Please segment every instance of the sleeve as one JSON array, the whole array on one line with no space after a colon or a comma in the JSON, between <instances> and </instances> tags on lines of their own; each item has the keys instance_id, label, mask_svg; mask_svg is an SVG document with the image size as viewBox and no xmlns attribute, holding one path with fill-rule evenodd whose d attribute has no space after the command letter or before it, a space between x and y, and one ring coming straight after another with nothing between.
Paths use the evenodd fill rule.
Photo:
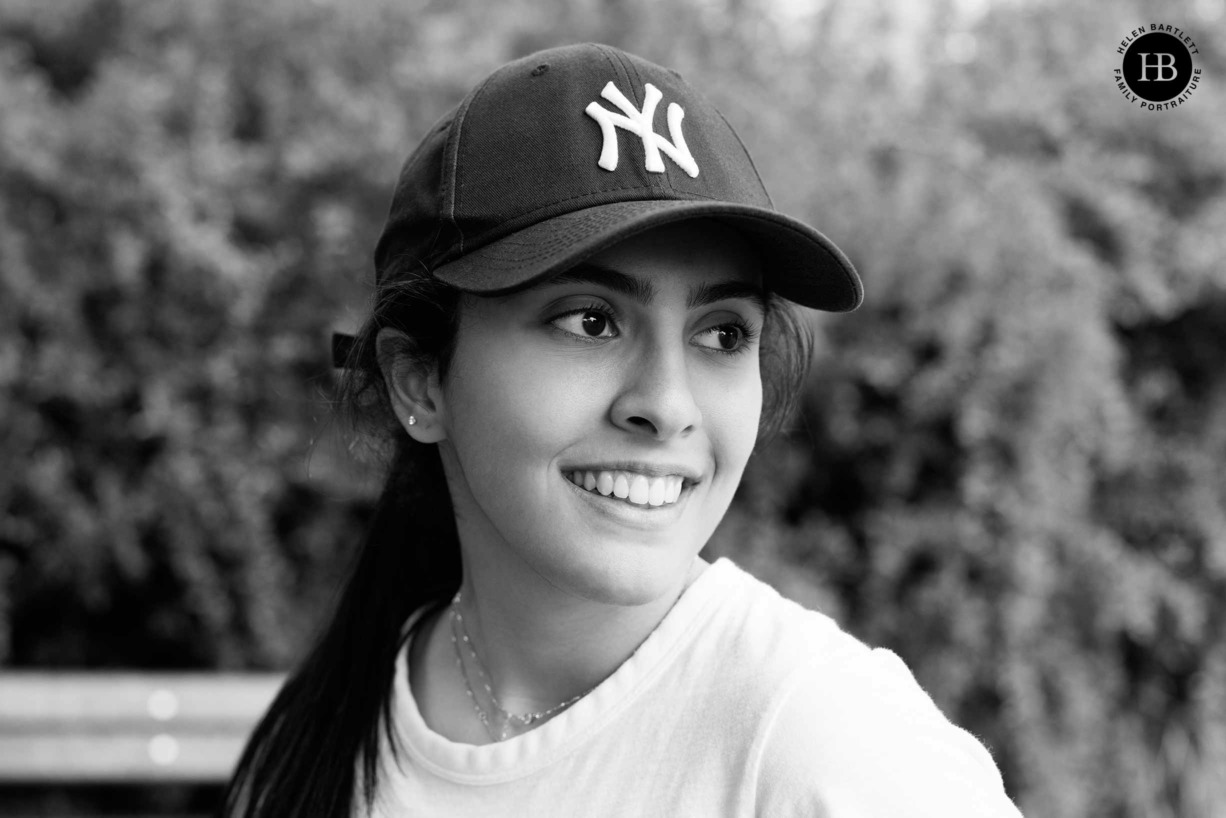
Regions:
<instances>
[{"instance_id":1,"label":"sleeve","mask_svg":"<svg viewBox=\"0 0 1226 818\"><path fill-rule=\"evenodd\" d=\"M795 673L785 686L759 737L749 770L755 793L756 816L831 818L1022 818L1006 793L998 769L986 749L975 737L948 721L897 656L888 650L867 650L835 669L818 662Z\"/></svg>"}]
</instances>

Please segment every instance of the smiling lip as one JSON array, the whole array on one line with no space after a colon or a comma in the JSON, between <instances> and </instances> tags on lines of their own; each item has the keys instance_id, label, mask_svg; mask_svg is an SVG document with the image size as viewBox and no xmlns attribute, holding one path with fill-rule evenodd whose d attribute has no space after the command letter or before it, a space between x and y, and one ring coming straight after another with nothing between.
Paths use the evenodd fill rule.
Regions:
<instances>
[{"instance_id":1,"label":"smiling lip","mask_svg":"<svg viewBox=\"0 0 1226 818\"><path fill-rule=\"evenodd\" d=\"M587 494L604 498L619 505L627 505L644 509L657 509L677 505L683 492L694 485L697 473L685 467L670 464L624 463L615 464L621 468L611 468L614 464L602 464L598 467L565 470L563 477Z\"/></svg>"},{"instance_id":2,"label":"smiling lip","mask_svg":"<svg viewBox=\"0 0 1226 818\"><path fill-rule=\"evenodd\" d=\"M590 472L608 471L612 472L619 471L630 472L648 477L678 476L682 477L687 487L701 482L701 473L693 468L678 464L656 463L655 464L641 461L618 461L610 462L566 465L561 470L564 475L570 474L575 471Z\"/></svg>"},{"instance_id":3,"label":"smiling lip","mask_svg":"<svg viewBox=\"0 0 1226 818\"><path fill-rule=\"evenodd\" d=\"M650 494L646 503L631 502L629 497L620 498L611 493L605 495L596 489L587 490L582 483L576 483L570 475L560 475L589 507L600 516L616 521L618 524L653 532L663 526L670 526L680 519L691 493L688 485L682 485L680 491L674 491L670 501L654 505L650 503Z\"/></svg>"}]
</instances>

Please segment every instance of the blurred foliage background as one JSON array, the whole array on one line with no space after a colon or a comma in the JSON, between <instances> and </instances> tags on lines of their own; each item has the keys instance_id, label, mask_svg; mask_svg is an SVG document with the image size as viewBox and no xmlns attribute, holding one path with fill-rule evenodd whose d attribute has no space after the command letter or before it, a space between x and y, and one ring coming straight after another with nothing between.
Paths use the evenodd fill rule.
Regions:
<instances>
[{"instance_id":1,"label":"blurred foliage background","mask_svg":"<svg viewBox=\"0 0 1226 818\"><path fill-rule=\"evenodd\" d=\"M794 598L831 614L858 636L898 651L945 710L989 743L1023 812L1053 818L1216 818L1226 802L1226 44L1224 0L904 3L900 0L467 0L191 2L0 0L0 495L0 667L288 669L319 625L370 510L378 478L351 457L329 417L329 331L354 328L370 293L369 257L400 162L431 124L497 64L540 48L576 40L606 41L678 69L718 104L749 145L780 209L811 221L836 240L861 269L869 299L855 315L814 317L820 342L801 412L789 432L757 455L708 556L729 555ZM1120 38L1151 21L1181 26L1195 39L1204 78L1188 103L1160 113L1132 108L1114 86Z\"/></svg>"}]
</instances>

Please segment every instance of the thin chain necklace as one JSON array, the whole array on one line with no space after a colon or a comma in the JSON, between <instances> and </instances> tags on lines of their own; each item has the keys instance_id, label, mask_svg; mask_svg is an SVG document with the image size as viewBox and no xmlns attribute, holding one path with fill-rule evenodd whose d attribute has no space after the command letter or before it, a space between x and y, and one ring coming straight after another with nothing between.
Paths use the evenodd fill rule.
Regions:
<instances>
[{"instance_id":1,"label":"thin chain necklace","mask_svg":"<svg viewBox=\"0 0 1226 818\"><path fill-rule=\"evenodd\" d=\"M458 608L462 595L458 591L450 604L451 635L457 663L464 681L467 693L474 706L477 716L494 742L508 739L513 728L527 727L545 719L573 704L586 695L590 690L575 696L544 711L525 713L511 713L501 706L493 690L491 677L486 671L472 643ZM475 694L462 658L459 642L464 643L473 660L482 679L482 684L495 710L495 720L501 723L495 726Z\"/></svg>"}]
</instances>

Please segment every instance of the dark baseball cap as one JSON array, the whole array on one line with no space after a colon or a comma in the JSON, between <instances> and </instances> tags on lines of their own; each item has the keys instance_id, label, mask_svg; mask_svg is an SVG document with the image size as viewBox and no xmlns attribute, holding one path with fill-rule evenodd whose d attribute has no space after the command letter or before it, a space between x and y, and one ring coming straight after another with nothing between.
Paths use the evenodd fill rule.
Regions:
<instances>
[{"instance_id":1,"label":"dark baseball cap","mask_svg":"<svg viewBox=\"0 0 1226 818\"><path fill-rule=\"evenodd\" d=\"M718 220L743 234L760 255L765 288L797 304L827 311L851 311L862 302L862 285L851 263L833 243L814 228L775 210L747 150L721 113L673 71L604 44L578 44L541 51L502 66L469 93L459 106L437 123L401 168L386 223L375 250L376 276L389 275L400 259L463 291L483 295L507 294L558 274L590 256L655 226L700 218Z\"/></svg>"}]
</instances>

